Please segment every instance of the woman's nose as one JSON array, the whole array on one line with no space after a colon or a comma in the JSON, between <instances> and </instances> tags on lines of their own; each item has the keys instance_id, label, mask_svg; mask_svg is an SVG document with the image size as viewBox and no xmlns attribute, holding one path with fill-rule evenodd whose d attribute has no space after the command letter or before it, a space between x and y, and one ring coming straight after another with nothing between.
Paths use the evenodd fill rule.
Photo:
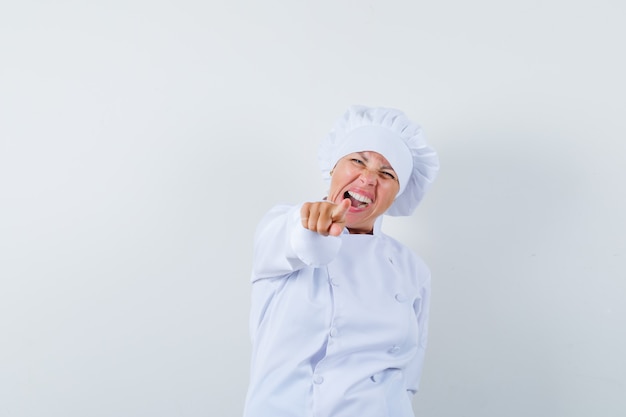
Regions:
<instances>
[{"instance_id":1,"label":"woman's nose","mask_svg":"<svg viewBox=\"0 0 626 417\"><path fill-rule=\"evenodd\" d=\"M375 185L377 178L377 173L374 172L366 169L364 169L361 173L360 177L364 184L371 185Z\"/></svg>"}]
</instances>

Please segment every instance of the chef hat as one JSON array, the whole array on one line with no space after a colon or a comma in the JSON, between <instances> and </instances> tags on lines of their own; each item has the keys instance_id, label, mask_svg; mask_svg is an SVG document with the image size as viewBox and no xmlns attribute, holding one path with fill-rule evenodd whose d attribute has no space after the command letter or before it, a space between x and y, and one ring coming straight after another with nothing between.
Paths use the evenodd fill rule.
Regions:
<instances>
[{"instance_id":1,"label":"chef hat","mask_svg":"<svg viewBox=\"0 0 626 417\"><path fill-rule=\"evenodd\" d=\"M338 161L347 154L364 151L373 151L381 154L388 160L397 175L400 187L395 200L385 214L395 216L406 216L412 214L437 174L439 167L439 161L436 153L426 142L420 126L412 122L399 110L387 108L371 108L363 106L351 106L343 116L335 124L333 128L320 145L318 157L324 179L330 182L330 173Z\"/></svg>"}]
</instances>

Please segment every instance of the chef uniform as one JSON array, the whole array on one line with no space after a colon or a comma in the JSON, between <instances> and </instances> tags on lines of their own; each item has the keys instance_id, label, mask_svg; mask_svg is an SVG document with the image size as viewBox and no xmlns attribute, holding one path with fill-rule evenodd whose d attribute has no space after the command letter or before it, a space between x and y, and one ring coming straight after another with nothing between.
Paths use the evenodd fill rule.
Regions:
<instances>
[{"instance_id":1,"label":"chef uniform","mask_svg":"<svg viewBox=\"0 0 626 417\"><path fill-rule=\"evenodd\" d=\"M424 262L406 247L380 231L381 217L376 220L372 234L350 234L346 228L340 236L324 236L304 228L300 218L300 206L275 206L262 220L256 231L252 278L252 297L250 329L253 346L249 387L244 413L244 417L414 417L410 400L418 389L427 337L430 290L430 273ZM406 215L411 213L437 172L438 160L433 150L426 145L419 128L397 110L352 106L336 126L320 149L321 170L329 172L340 157L356 150L376 151L385 156L399 175L401 189L387 214Z\"/></svg>"}]
</instances>

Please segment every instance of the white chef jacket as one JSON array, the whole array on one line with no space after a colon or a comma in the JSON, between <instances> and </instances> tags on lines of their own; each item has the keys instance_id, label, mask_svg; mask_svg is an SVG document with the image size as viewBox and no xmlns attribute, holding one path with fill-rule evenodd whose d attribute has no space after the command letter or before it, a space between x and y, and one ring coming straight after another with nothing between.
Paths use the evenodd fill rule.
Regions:
<instances>
[{"instance_id":1,"label":"white chef jacket","mask_svg":"<svg viewBox=\"0 0 626 417\"><path fill-rule=\"evenodd\" d=\"M276 206L263 218L256 232L252 279L252 297L250 323L252 344L251 375L244 413L244 417L414 417L410 400L418 387L426 344L430 288L430 273L426 265L405 246L380 231L380 220L375 225L373 235L343 233L339 237L323 236L301 227L300 206Z\"/></svg>"}]
</instances>

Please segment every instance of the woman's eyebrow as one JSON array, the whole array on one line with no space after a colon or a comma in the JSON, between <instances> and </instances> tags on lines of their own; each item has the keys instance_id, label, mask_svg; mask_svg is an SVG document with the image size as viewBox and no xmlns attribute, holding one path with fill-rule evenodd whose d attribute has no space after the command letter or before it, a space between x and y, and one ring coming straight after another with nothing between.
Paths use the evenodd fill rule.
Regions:
<instances>
[{"instance_id":1,"label":"woman's eyebrow","mask_svg":"<svg viewBox=\"0 0 626 417\"><path fill-rule=\"evenodd\" d=\"M391 170L395 172L395 170L390 166L384 165L379 168L382 170ZM369 161L365 154L361 152L357 152L364 161L367 162Z\"/></svg>"}]
</instances>

